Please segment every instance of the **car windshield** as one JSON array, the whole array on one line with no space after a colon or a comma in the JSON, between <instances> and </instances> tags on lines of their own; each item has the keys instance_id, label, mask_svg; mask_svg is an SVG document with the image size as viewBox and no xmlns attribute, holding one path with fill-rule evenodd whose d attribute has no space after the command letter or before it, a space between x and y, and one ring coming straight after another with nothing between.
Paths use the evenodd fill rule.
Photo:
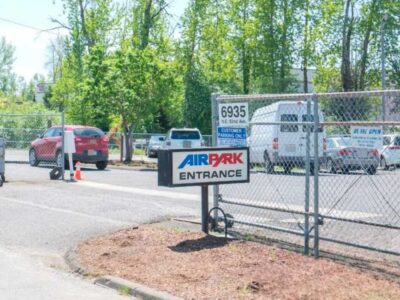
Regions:
<instances>
[{"instance_id":1,"label":"car windshield","mask_svg":"<svg viewBox=\"0 0 400 300\"><path fill-rule=\"evenodd\" d=\"M150 139L150 143L160 143L164 141L165 140L164 136L152 136Z\"/></svg>"},{"instance_id":2,"label":"car windshield","mask_svg":"<svg viewBox=\"0 0 400 300\"><path fill-rule=\"evenodd\" d=\"M74 135L84 137L101 137L105 135L105 133L101 130L97 128L77 128L79 129L74 129Z\"/></svg>"},{"instance_id":3,"label":"car windshield","mask_svg":"<svg viewBox=\"0 0 400 300\"><path fill-rule=\"evenodd\" d=\"M347 147L351 146L351 139L348 137L341 137L337 138L334 138L333 140L338 147Z\"/></svg>"},{"instance_id":4,"label":"car windshield","mask_svg":"<svg viewBox=\"0 0 400 300\"><path fill-rule=\"evenodd\" d=\"M339 147L347 147L351 145L351 139L348 137L340 137L335 139L336 143Z\"/></svg>"},{"instance_id":5,"label":"car windshield","mask_svg":"<svg viewBox=\"0 0 400 300\"><path fill-rule=\"evenodd\" d=\"M391 141L391 137L389 136L384 136L383 139L383 145L385 146L390 145Z\"/></svg>"},{"instance_id":6,"label":"car windshield","mask_svg":"<svg viewBox=\"0 0 400 300\"><path fill-rule=\"evenodd\" d=\"M184 140L199 140L200 138L200 133L197 131L179 130L173 130L171 134L171 139Z\"/></svg>"}]
</instances>

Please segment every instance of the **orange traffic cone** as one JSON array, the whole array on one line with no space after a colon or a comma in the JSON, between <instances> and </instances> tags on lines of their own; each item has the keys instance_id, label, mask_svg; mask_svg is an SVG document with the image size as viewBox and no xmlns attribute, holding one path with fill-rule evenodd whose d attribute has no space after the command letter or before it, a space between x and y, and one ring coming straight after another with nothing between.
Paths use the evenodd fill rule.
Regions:
<instances>
[{"instance_id":1,"label":"orange traffic cone","mask_svg":"<svg viewBox=\"0 0 400 300\"><path fill-rule=\"evenodd\" d=\"M74 178L77 180L82 180L81 173L80 162L78 161L75 166L75 171Z\"/></svg>"}]
</instances>

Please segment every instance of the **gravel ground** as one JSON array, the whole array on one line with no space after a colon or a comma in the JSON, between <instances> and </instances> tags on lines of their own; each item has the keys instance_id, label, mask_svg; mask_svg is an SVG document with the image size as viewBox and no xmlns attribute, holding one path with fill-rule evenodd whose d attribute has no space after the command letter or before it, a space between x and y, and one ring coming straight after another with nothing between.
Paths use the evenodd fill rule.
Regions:
<instances>
[{"instance_id":1,"label":"gravel ground","mask_svg":"<svg viewBox=\"0 0 400 300\"><path fill-rule=\"evenodd\" d=\"M145 225L137 229L127 229L84 242L78 248L81 262L88 271L94 274L109 274L140 283L188 299L400 299L400 283L386 278L381 274L348 266L325 259L316 259L275 247L249 241L225 241L225 239L207 236L199 232L178 228Z\"/></svg>"}]
</instances>

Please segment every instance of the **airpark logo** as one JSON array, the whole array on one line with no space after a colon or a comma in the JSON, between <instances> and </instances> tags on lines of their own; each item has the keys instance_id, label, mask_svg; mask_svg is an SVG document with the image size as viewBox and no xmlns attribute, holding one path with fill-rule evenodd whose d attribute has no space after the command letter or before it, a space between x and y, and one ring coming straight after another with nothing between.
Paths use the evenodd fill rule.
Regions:
<instances>
[{"instance_id":1,"label":"airpark logo","mask_svg":"<svg viewBox=\"0 0 400 300\"><path fill-rule=\"evenodd\" d=\"M179 165L177 169L182 169L187 166L208 166L217 167L222 164L223 165L228 165L243 164L242 155L244 153L220 153L222 154L213 153L209 154L201 153L199 154L188 154L182 161Z\"/></svg>"}]
</instances>

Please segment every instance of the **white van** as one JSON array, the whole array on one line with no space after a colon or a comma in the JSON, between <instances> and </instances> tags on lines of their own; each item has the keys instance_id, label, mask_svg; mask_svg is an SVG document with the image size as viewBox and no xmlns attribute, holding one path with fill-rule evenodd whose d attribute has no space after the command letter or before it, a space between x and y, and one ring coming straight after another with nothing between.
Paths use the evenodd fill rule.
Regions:
<instances>
[{"instance_id":1,"label":"white van","mask_svg":"<svg viewBox=\"0 0 400 300\"><path fill-rule=\"evenodd\" d=\"M314 121L313 110L313 105L311 105L311 114L309 119L307 115L307 102L303 101L296 102L290 101L280 101L268 106L257 109L253 115L251 121L250 136L248 140L250 151L250 155L251 163L260 164L264 164L267 173L272 173L275 166L283 166L285 173L290 173L293 167L304 167L306 157L307 125L303 125L295 124L291 125L287 124L283 125L263 125L258 124L252 125L252 123L275 122L295 122L297 123ZM326 146L325 134L322 127L318 129L319 135L319 144L318 155L322 163L324 159L324 153ZM310 166L311 174L314 174L314 141L313 126L311 126L310 143L310 150L311 162ZM319 121L323 122L323 116L321 111L319 111Z\"/></svg>"}]
</instances>

